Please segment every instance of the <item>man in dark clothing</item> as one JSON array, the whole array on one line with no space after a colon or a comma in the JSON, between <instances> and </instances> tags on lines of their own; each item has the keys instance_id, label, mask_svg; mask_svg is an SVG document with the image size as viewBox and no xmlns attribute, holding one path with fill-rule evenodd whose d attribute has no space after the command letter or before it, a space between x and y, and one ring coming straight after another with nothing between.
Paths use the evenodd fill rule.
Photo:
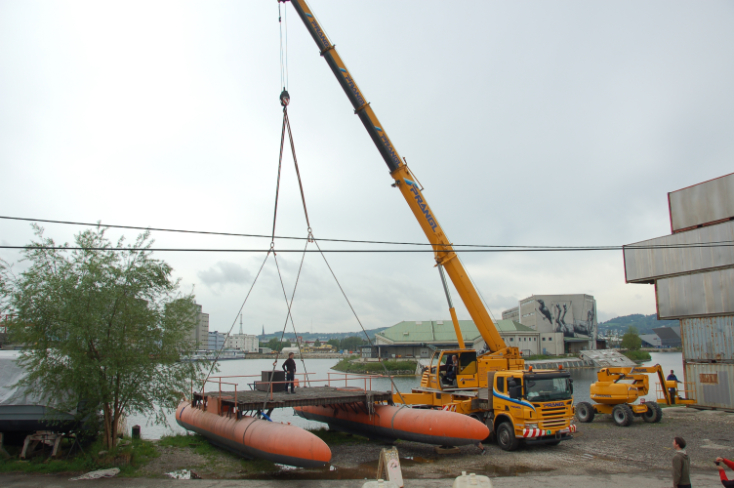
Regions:
<instances>
[{"instance_id":1,"label":"man in dark clothing","mask_svg":"<svg viewBox=\"0 0 734 488\"><path fill-rule=\"evenodd\" d=\"M677 395L677 388L675 387L669 387L669 392L671 399L672 404L675 404L676 399ZM677 383L681 383L677 378L672 369L671 371L667 378L665 379L668 381L675 381L677 385Z\"/></svg>"},{"instance_id":2,"label":"man in dark clothing","mask_svg":"<svg viewBox=\"0 0 734 488\"><path fill-rule=\"evenodd\" d=\"M455 381L459 364L458 363L458 359L457 355L452 355L449 359L451 360L451 364L447 359L446 375L446 379L449 384L453 385L454 381Z\"/></svg>"},{"instance_id":3,"label":"man in dark clothing","mask_svg":"<svg viewBox=\"0 0 734 488\"><path fill-rule=\"evenodd\" d=\"M734 480L728 480L723 467L719 464L723 462L725 465L734 470L734 462L730 460L720 457L716 457L716 464L718 465L719 473L722 484L725 488L734 488Z\"/></svg>"},{"instance_id":4,"label":"man in dark clothing","mask_svg":"<svg viewBox=\"0 0 734 488\"><path fill-rule=\"evenodd\" d=\"M283 369L286 373L286 380L285 387L286 393L289 393L288 389L290 385L290 393L295 393L294 381L296 370L296 364L294 358L294 353L290 352L287 360L283 364Z\"/></svg>"},{"instance_id":5,"label":"man in dark clothing","mask_svg":"<svg viewBox=\"0 0 734 488\"><path fill-rule=\"evenodd\" d=\"M676 453L672 460L673 488L691 488L690 473L690 459L685 450L686 443L684 439L680 437L675 437L673 441L673 446L676 451Z\"/></svg>"}]
</instances>

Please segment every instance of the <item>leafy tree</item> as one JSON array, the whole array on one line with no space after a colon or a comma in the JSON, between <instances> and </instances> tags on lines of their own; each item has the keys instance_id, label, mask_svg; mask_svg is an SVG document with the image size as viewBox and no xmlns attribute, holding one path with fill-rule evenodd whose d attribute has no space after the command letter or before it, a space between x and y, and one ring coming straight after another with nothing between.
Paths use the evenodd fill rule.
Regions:
<instances>
[{"instance_id":1,"label":"leafy tree","mask_svg":"<svg viewBox=\"0 0 734 488\"><path fill-rule=\"evenodd\" d=\"M318 338L316 339L315 339L314 343L314 347L320 347L321 345L321 343Z\"/></svg>"},{"instance_id":2,"label":"leafy tree","mask_svg":"<svg viewBox=\"0 0 734 488\"><path fill-rule=\"evenodd\" d=\"M279 352L285 347L290 347L291 345L290 340L286 339L281 343L279 338L276 337L269 340L266 346L271 349Z\"/></svg>"},{"instance_id":3,"label":"leafy tree","mask_svg":"<svg viewBox=\"0 0 734 488\"><path fill-rule=\"evenodd\" d=\"M642 341L636 328L631 325L623 336L621 344L621 347L630 350L639 350L641 347Z\"/></svg>"},{"instance_id":4,"label":"leafy tree","mask_svg":"<svg viewBox=\"0 0 734 488\"><path fill-rule=\"evenodd\" d=\"M352 336L341 340L340 344L340 348L344 350L354 351L365 342L361 337L356 336Z\"/></svg>"},{"instance_id":5,"label":"leafy tree","mask_svg":"<svg viewBox=\"0 0 734 488\"><path fill-rule=\"evenodd\" d=\"M148 233L140 235L132 245L126 245L123 237L113 246L124 251L114 251L102 228L83 231L75 236L75 246L82 250L50 249L57 246L53 240L44 237L42 228L34 226L37 240L24 253L28 268L17 277L7 265L0 268L0 282L6 307L15 315L8 329L14 340L25 345L18 363L28 371L28 376L18 384L23 387L39 388L45 396L53 396L64 410L81 409L80 415L102 413L106 448L115 448L118 421L128 414L139 413L149 416L157 423L166 423L165 411L176 407L190 383L205 366L201 363L179 361L182 354L193 353L190 332L199 320L193 295L183 296L178 293L179 282L172 279L172 268L164 262L152 258L149 249L152 244Z\"/></svg>"},{"instance_id":6,"label":"leafy tree","mask_svg":"<svg viewBox=\"0 0 734 488\"><path fill-rule=\"evenodd\" d=\"M326 343L334 347L335 350L339 350L340 348L340 340L338 339L329 339Z\"/></svg>"}]
</instances>

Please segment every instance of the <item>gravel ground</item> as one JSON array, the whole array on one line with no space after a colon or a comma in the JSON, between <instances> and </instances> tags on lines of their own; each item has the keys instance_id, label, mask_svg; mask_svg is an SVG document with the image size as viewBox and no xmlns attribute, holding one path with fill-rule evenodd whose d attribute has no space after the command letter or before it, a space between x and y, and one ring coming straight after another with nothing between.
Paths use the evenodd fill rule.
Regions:
<instances>
[{"instance_id":1,"label":"gravel ground","mask_svg":"<svg viewBox=\"0 0 734 488\"><path fill-rule=\"evenodd\" d=\"M530 475L545 471L552 475L636 473L669 470L673 453L672 438L679 435L688 441L687 451L691 458L692 469L717 474L712 460L718 456L734 458L734 415L716 411L699 411L682 407L664 409L664 417L659 424L648 424L637 418L630 427L617 427L609 416L598 415L592 424L579 424L579 430L574 439L555 446L527 446L513 452L506 452L493 445L488 445L484 456L475 446L463 446L458 454L444 455L436 454L433 447L415 443L401 442L396 444L402 458L404 478L432 478L457 476L464 471L496 476ZM385 446L377 444L345 445L333 450L332 465L344 471L351 469L359 473L375 469L380 449Z\"/></svg>"},{"instance_id":2,"label":"gravel ground","mask_svg":"<svg viewBox=\"0 0 734 488\"><path fill-rule=\"evenodd\" d=\"M664 409L664 418L659 424L648 424L637 418L630 427L617 427L609 416L598 415L592 424L581 424L574 439L555 446L527 446L513 452L506 452L493 445L487 445L484 455L476 446L463 446L454 454L437 454L432 446L409 442L395 443L400 453L403 476L407 479L453 478L464 471L491 476L537 476L542 473L551 476L578 475L604 476L616 474L643 474L657 473L667 477L673 453L672 442L673 436L682 436L688 443L687 451L691 458L693 471L718 478L712 460L718 456L734 458L734 415L715 411L701 411L677 407ZM161 456L143 468L141 475L157 477L178 469L191 469L204 479L243 478L271 480L374 479L380 450L389 446L376 442L333 445L331 466L321 470L306 470L283 467L274 472L258 472L252 464L222 450L203 457L184 447L160 447Z\"/></svg>"}]
</instances>

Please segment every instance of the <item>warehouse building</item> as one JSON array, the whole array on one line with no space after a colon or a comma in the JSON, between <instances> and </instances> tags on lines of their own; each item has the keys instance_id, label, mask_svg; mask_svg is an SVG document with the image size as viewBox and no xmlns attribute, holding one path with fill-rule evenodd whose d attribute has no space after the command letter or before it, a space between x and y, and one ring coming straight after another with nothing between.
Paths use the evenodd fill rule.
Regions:
<instances>
[{"instance_id":1,"label":"warehouse building","mask_svg":"<svg viewBox=\"0 0 734 488\"><path fill-rule=\"evenodd\" d=\"M458 342L452 320L436 320L434 321L404 321L376 334L374 346L362 348L362 357L380 357L384 358L403 357L429 358L435 349L447 349L458 348ZM555 355L563 354L563 333L541 333L512 320L499 320L495 325L507 346L518 347L523 355L527 356L540 354ZM473 321L469 320L459 320L459 324L466 347L480 351L485 349L486 345Z\"/></svg>"},{"instance_id":2,"label":"warehouse building","mask_svg":"<svg viewBox=\"0 0 734 488\"><path fill-rule=\"evenodd\" d=\"M734 247L721 245L717 243L734 241L734 173L728 175L668 193L668 200L671 234L625 246L623 251L626 281L630 283L654 284L658 319L680 319L680 331L678 335L682 343L686 393L696 400L698 405L711 408L734 409ZM655 330L664 342L674 340L673 336L664 337L670 332Z\"/></svg>"},{"instance_id":3,"label":"warehouse building","mask_svg":"<svg viewBox=\"0 0 734 488\"><path fill-rule=\"evenodd\" d=\"M519 306L504 311L502 315L503 319L516 321L541 333L562 333L565 353L577 353L582 350L597 349L598 326L596 302L593 296L582 294L568 294L566 295L533 295L519 301Z\"/></svg>"}]
</instances>

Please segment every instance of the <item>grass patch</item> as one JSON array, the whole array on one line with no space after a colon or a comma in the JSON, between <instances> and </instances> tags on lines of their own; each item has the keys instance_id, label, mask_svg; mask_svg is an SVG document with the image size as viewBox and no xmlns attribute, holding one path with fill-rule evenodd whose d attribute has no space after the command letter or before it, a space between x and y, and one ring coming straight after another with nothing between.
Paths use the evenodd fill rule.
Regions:
<instances>
[{"instance_id":1,"label":"grass patch","mask_svg":"<svg viewBox=\"0 0 734 488\"><path fill-rule=\"evenodd\" d=\"M648 352L639 350L629 350L622 352L625 356L634 361L647 361L651 360L651 356Z\"/></svg>"},{"instance_id":2,"label":"grass patch","mask_svg":"<svg viewBox=\"0 0 734 488\"><path fill-rule=\"evenodd\" d=\"M162 447L173 447L191 449L195 453L207 457L213 456L223 451L213 445L204 437L198 434L191 435L181 434L176 435L162 437L158 442L158 445Z\"/></svg>"},{"instance_id":3,"label":"grass patch","mask_svg":"<svg viewBox=\"0 0 734 488\"><path fill-rule=\"evenodd\" d=\"M320 428L318 429L309 431L318 437L330 446L345 444L363 444L372 442L368 438L356 435L353 435L338 431L332 430L325 428Z\"/></svg>"},{"instance_id":4,"label":"grass patch","mask_svg":"<svg viewBox=\"0 0 734 488\"><path fill-rule=\"evenodd\" d=\"M389 373L405 375L415 375L416 367L416 362L411 360L390 360L379 362L352 362L350 358L344 358L331 369L344 372L362 374L384 374L386 368Z\"/></svg>"},{"instance_id":5,"label":"grass patch","mask_svg":"<svg viewBox=\"0 0 734 488\"><path fill-rule=\"evenodd\" d=\"M126 439L120 442L114 450L106 452L101 439L84 448L84 454L76 450L73 456L66 458L72 445L71 440L66 439L62 442L59 459L49 459L50 447L45 454L36 455L27 460L17 459L23 447L19 446L5 446L12 459L0 459L0 473L27 473L42 474L65 473L82 473L95 470L119 467L121 476L135 476L138 469L146 464L152 459L160 455L151 441ZM99 452L104 452L100 457Z\"/></svg>"}]
</instances>

